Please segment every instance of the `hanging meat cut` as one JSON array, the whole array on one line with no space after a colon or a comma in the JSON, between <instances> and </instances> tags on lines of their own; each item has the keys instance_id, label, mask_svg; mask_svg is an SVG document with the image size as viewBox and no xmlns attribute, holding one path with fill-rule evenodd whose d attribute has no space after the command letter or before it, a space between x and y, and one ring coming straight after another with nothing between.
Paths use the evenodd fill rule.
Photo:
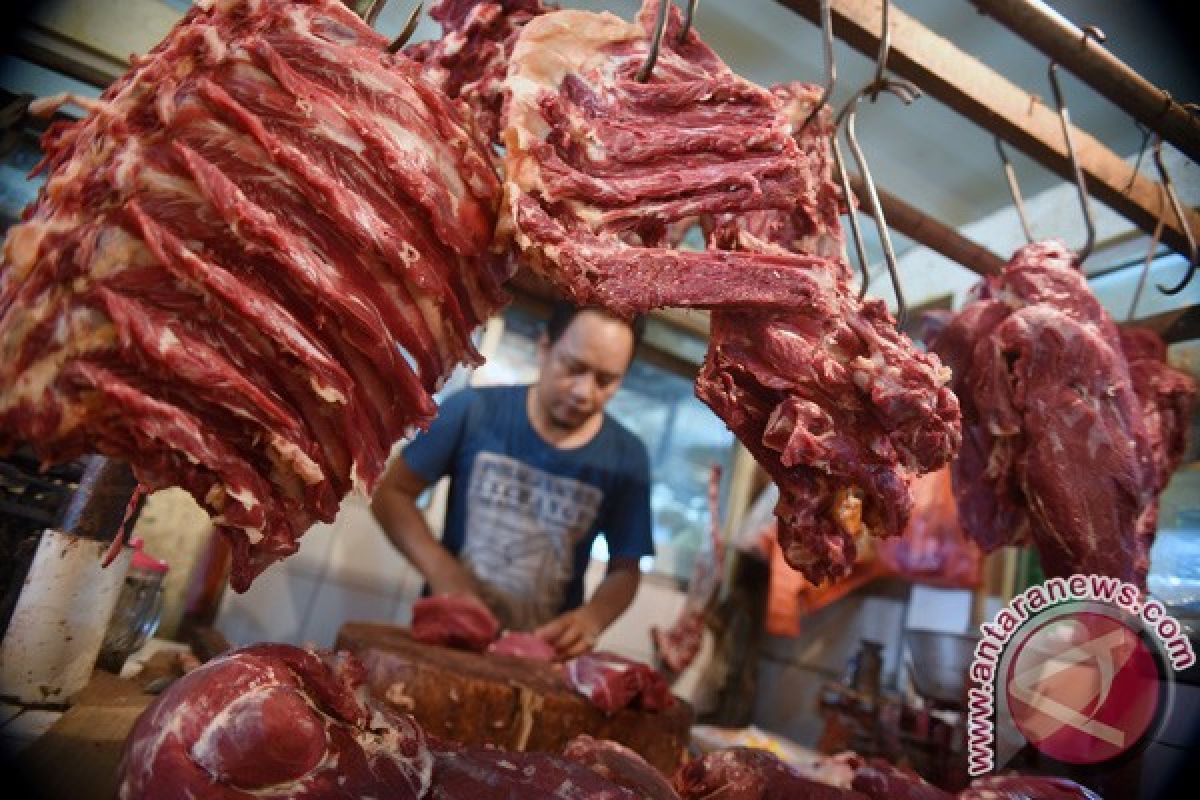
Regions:
<instances>
[{"instance_id":1,"label":"hanging meat cut","mask_svg":"<svg viewBox=\"0 0 1200 800\"><path fill-rule=\"evenodd\" d=\"M235 549L232 585L242 591L266 565L295 551L297 538L316 520L331 520L351 487L373 488L393 441L433 418L432 393L457 362L478 360L469 332L506 300L500 287L508 261L488 258L500 189L488 150L472 134L461 107L421 80L419 64L384 53L387 43L336 0L266 3L244 0L199 1L165 40L105 92L81 122L53 126L45 138L47 185L6 241L0 275L0 452L27 441L48 462L96 451L127 461L147 487L183 486L210 512Z\"/></svg>"},{"instance_id":2,"label":"hanging meat cut","mask_svg":"<svg viewBox=\"0 0 1200 800\"><path fill-rule=\"evenodd\" d=\"M433 758L422 732L411 718L363 702L363 668L351 656L324 656L286 645L256 645L217 658L177 680L142 713L126 741L120 768L120 800L146 800L171 797L193 797L220 800L251 797L282 800L382 797L417 800L425 796L431 781Z\"/></svg>"},{"instance_id":3,"label":"hanging meat cut","mask_svg":"<svg viewBox=\"0 0 1200 800\"><path fill-rule=\"evenodd\" d=\"M815 583L847 573L855 558L854 538L866 528L875 535L896 535L904 528L910 504L908 478L944 465L960 444L958 407L937 357L921 353L899 332L881 300L856 301L842 253L837 194L830 178L829 113L799 131L817 96L812 87L788 86L771 93L734 75L692 31L680 42L681 19L673 7L657 64L647 84L636 81L659 2L647 0L635 26L603 13L551 12L529 21L518 34L504 89L510 94L504 128L506 197L516 244L532 267L577 302L629 313L665 305L713 308L709 351L696 392L726 422L780 486L781 543L789 563ZM710 230L710 247L702 253L672 249L679 225L691 221Z\"/></svg>"},{"instance_id":4,"label":"hanging meat cut","mask_svg":"<svg viewBox=\"0 0 1200 800\"><path fill-rule=\"evenodd\" d=\"M454 98L463 99L472 110L475 122L490 142L499 139L504 98L501 88L518 30L531 19L550 10L539 0L439 0L430 6L429 16L441 24L444 33L439 39L418 43L406 48L405 54L424 65L426 79Z\"/></svg>"},{"instance_id":5,"label":"hanging meat cut","mask_svg":"<svg viewBox=\"0 0 1200 800\"><path fill-rule=\"evenodd\" d=\"M933 345L954 372L954 387L963 404L966 443L952 470L963 529L987 549L1032 538L1048 577L1083 573L1108 575L1145 586L1158 495L1181 455L1186 416L1195 391L1194 383L1164 366L1162 345L1137 334L1122 339L1110 316L1091 293L1072 253L1059 242L1042 242L1019 249L1001 275L989 277L976 288L975 297L936 338Z\"/></svg>"}]
</instances>

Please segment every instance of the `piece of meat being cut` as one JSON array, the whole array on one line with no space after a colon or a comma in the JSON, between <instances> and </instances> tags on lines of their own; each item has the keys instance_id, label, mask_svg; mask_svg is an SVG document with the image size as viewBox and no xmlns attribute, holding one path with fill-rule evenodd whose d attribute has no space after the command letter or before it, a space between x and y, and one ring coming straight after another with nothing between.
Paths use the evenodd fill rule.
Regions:
<instances>
[{"instance_id":1,"label":"piece of meat being cut","mask_svg":"<svg viewBox=\"0 0 1200 800\"><path fill-rule=\"evenodd\" d=\"M779 541L787 562L815 583L847 574L856 557L855 538L864 531L876 536L898 535L906 526L912 502L909 486L911 478L949 462L961 443L958 402L947 386L949 373L934 356L920 352L897 328L882 299L857 300L847 263L831 256L844 250L829 143L834 124L827 108L818 109L809 126L801 128L820 96L820 87L790 83L775 89L798 130L796 136L806 169L805 188L793 210L718 216L708 224L711 242L718 247L785 254L804 247L832 257L819 259L809 270L820 286L820 301L792 311L715 309L711 317L709 349L696 386L697 394L726 422L779 486Z\"/></svg>"},{"instance_id":2,"label":"piece of meat being cut","mask_svg":"<svg viewBox=\"0 0 1200 800\"><path fill-rule=\"evenodd\" d=\"M552 661L556 659L557 653L554 647L541 637L533 633L516 631L507 631L487 647L488 655L497 655L539 661Z\"/></svg>"},{"instance_id":3,"label":"piece of meat being cut","mask_svg":"<svg viewBox=\"0 0 1200 800\"><path fill-rule=\"evenodd\" d=\"M975 290L975 298L935 339L934 346L954 372L954 388L963 402L967 444L952 470L963 529L986 549L1031 537L1039 551L1044 572L1051 577L1080 573L1108 575L1145 587L1156 499L1172 466L1170 453L1180 451L1181 426L1171 420L1188 406L1188 386L1163 372L1161 353L1151 345L1151 357L1136 357L1142 388L1136 386L1116 325L1091 292L1070 251L1060 242L1041 242L1019 249L1001 275L986 278ZM1127 348L1142 351L1128 336Z\"/></svg>"},{"instance_id":4,"label":"piece of meat being cut","mask_svg":"<svg viewBox=\"0 0 1200 800\"><path fill-rule=\"evenodd\" d=\"M734 75L692 31L680 42L681 16L672 7L661 54L648 83L636 82L659 2L647 0L634 26L606 14L555 11L530 20L518 35L505 85L510 97L505 116L505 189L516 244L533 268L578 303L602 305L622 315L665 305L714 309L709 351L696 392L727 423L780 486L781 543L789 563L815 583L847 573L855 558L854 538L865 526L875 535L896 535L903 529L910 505L907 478L946 464L960 442L958 407L939 362L897 332L882 300L856 301L841 250L837 195L830 178L827 111L817 125L797 131L810 90L791 86L771 93ZM672 250L679 223L696 220L711 232L707 251Z\"/></svg>"},{"instance_id":5,"label":"piece of meat being cut","mask_svg":"<svg viewBox=\"0 0 1200 800\"><path fill-rule=\"evenodd\" d=\"M674 786L682 800L804 800L867 800L866 796L852 790L832 786L811 780L767 750L748 747L736 747L711 752L684 765L675 775Z\"/></svg>"},{"instance_id":6,"label":"piece of meat being cut","mask_svg":"<svg viewBox=\"0 0 1200 800\"><path fill-rule=\"evenodd\" d=\"M568 742L563 751L563 757L582 764L606 779L628 789L642 800L680 800L669 782L636 752L616 742L594 738L586 734L581 734Z\"/></svg>"},{"instance_id":7,"label":"piece of meat being cut","mask_svg":"<svg viewBox=\"0 0 1200 800\"><path fill-rule=\"evenodd\" d=\"M46 185L7 238L0 270L0 453L27 442L48 462L97 451L128 463L146 487L182 486L210 512L234 549L233 587L242 591L266 565L295 551L297 538L317 520L331 520L351 487L373 488L392 443L433 418L432 394L457 363L479 361L469 333L503 303L506 261L488 255L501 193L489 152L471 130L460 106L423 81L419 64L384 52L387 42L336 0L198 2L162 42L105 91L82 121L52 126L44 138Z\"/></svg>"},{"instance_id":8,"label":"piece of meat being cut","mask_svg":"<svg viewBox=\"0 0 1200 800\"><path fill-rule=\"evenodd\" d=\"M464 100L471 109L475 123L490 142L498 140L504 99L501 89L518 30L531 19L550 10L539 0L439 0L429 7L429 16L442 25L443 35L439 39L418 43L405 49L405 54L423 64L426 79L454 98Z\"/></svg>"},{"instance_id":9,"label":"piece of meat being cut","mask_svg":"<svg viewBox=\"0 0 1200 800\"><path fill-rule=\"evenodd\" d=\"M232 800L236 798L350 800L371 797L419 800L430 787L433 759L423 733L411 717L366 704L363 689L364 672L360 664L348 655L317 654L287 645L255 645L214 659L177 680L141 714L126 741L120 767L120 800L156 800L187 797L208 800Z\"/></svg>"},{"instance_id":10,"label":"piece of meat being cut","mask_svg":"<svg viewBox=\"0 0 1200 800\"><path fill-rule=\"evenodd\" d=\"M414 604L411 630L413 639L423 643L477 652L484 652L500 633L500 623L482 602L472 597L456 596L435 596L418 599Z\"/></svg>"}]
</instances>

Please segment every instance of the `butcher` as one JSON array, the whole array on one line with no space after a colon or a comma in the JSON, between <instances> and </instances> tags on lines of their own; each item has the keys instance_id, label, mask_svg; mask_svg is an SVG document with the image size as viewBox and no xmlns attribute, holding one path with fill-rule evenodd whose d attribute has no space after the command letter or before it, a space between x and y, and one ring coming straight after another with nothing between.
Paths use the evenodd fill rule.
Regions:
<instances>
[{"instance_id":1,"label":"butcher","mask_svg":"<svg viewBox=\"0 0 1200 800\"><path fill-rule=\"evenodd\" d=\"M565 660L592 649L598 636L632 603L640 581L639 559L653 553L647 452L640 440L605 411L631 361L645 321L625 321L602 310L557 304L537 344L539 375L533 384L465 389L445 399L432 426L406 446L393 462L373 497L371 509L391 542L426 579L426 591L433 595L471 595L483 601L507 629L537 632ZM420 494L444 475L451 479L443 536L436 540L416 502ZM606 576L585 603L583 579L595 537L603 534L610 554Z\"/></svg>"}]
</instances>

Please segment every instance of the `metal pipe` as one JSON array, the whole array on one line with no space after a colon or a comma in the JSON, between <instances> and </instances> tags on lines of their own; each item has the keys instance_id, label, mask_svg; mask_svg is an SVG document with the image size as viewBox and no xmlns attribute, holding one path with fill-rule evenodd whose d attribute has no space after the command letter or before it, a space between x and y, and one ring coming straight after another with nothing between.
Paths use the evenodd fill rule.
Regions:
<instances>
[{"instance_id":1,"label":"metal pipe","mask_svg":"<svg viewBox=\"0 0 1200 800\"><path fill-rule=\"evenodd\" d=\"M1153 130L1194 160L1200 161L1200 121L1182 104L1174 100L1169 92L1152 84L1080 29L1044 3L1033 0L970 0L979 11L990 16L1068 70L1086 84L1137 120Z\"/></svg>"}]
</instances>

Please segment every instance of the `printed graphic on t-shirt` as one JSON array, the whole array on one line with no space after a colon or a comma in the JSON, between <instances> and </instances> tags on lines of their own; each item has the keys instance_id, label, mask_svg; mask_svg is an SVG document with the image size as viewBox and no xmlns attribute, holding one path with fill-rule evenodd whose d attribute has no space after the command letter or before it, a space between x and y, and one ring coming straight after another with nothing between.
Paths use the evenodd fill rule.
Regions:
<instances>
[{"instance_id":1,"label":"printed graphic on t-shirt","mask_svg":"<svg viewBox=\"0 0 1200 800\"><path fill-rule=\"evenodd\" d=\"M468 486L465 540L461 552L462 561L484 586L485 597L508 627L523 629L533 628L555 617L572 574L575 547L596 521L604 492L586 483L540 470L503 455L483 451L475 459Z\"/></svg>"}]
</instances>

